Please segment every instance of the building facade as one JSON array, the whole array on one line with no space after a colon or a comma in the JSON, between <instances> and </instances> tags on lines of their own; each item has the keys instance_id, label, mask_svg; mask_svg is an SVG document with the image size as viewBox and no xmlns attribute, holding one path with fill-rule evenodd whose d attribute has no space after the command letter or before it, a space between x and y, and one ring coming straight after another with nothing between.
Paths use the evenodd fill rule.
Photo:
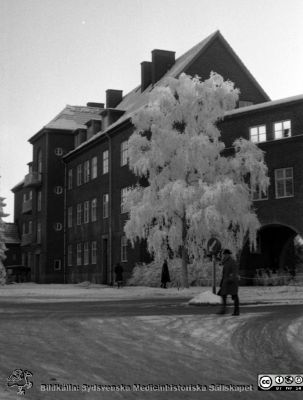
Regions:
<instances>
[{"instance_id":1,"label":"building facade","mask_svg":"<svg viewBox=\"0 0 303 400\"><path fill-rule=\"evenodd\" d=\"M32 280L39 282L78 282L86 280L109 284L113 282L113 267L118 262L122 263L126 278L130 276L133 267L136 263L150 261L143 242L132 249L125 237L123 230L127 215L123 207L123 201L127 188L138 182L128 167L128 140L134 129L131 120L137 110L147 104L150 92L155 87L164 83L167 77L177 77L183 72L206 80L212 71L220 73L224 78L233 81L240 90L238 109L228 113L220 125L223 140L228 149L236 138L244 137L257 143L265 151L271 182L267 196L256 194L254 203L262 225L258 241L259 247L252 255L245 244L241 257L241 265L252 275L256 267L282 268L287 261L288 245L294 236L303 232L303 223L300 213L300 204L302 200L303 182L300 153L301 139L303 96L272 102L220 33L216 31L176 60L174 51L152 50L151 61L141 62L141 84L124 97L121 90L107 90L105 107L103 103L88 103L86 107L68 106L48 124L29 140L33 147L33 159L29 166L29 172L22 182L13 188L15 195L15 220L22 235L21 250L23 263L32 267Z\"/></svg>"}]
</instances>

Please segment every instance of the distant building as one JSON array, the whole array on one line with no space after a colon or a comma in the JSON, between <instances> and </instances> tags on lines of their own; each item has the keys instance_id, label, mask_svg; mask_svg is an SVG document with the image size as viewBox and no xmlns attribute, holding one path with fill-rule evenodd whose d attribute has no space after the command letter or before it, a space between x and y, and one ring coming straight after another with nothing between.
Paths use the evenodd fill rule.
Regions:
<instances>
[{"instance_id":1,"label":"distant building","mask_svg":"<svg viewBox=\"0 0 303 400\"><path fill-rule=\"evenodd\" d=\"M85 280L101 283L112 283L114 266L118 262L122 263L127 279L135 263L150 260L143 243L131 249L122 230L127 217L122 202L126 189L138 180L128 168L128 140L134 129L131 120L135 112L147 103L150 91L163 83L166 77L177 77L183 72L193 76L198 75L204 80L214 71L233 82L240 90L238 108L228 113L220 126L223 139L228 148L236 138L241 136L256 142L265 151L271 179L271 184L267 197L256 192L255 203L262 225L259 236L259 248L251 255L246 244L241 257L241 267L251 276L257 267L283 267L287 260L287 247L295 235L303 231L303 223L300 211L303 193L303 179L300 155L302 120L303 95L274 102L270 99L220 33L216 31L176 60L174 51L152 50L151 61L141 62L141 83L124 97L121 90L106 90L106 103L88 103L86 107L68 106L29 140L33 147L33 159L29 166L29 172L22 181L12 189L15 194L15 221L21 233L22 263L32 267L32 279L38 282L77 282Z\"/></svg>"}]
</instances>

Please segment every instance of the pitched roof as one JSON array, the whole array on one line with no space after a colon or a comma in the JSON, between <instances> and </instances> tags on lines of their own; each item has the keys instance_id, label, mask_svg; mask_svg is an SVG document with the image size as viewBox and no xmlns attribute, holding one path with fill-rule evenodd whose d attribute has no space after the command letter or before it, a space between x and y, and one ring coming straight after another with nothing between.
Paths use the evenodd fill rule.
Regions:
<instances>
[{"instance_id":1,"label":"pitched roof","mask_svg":"<svg viewBox=\"0 0 303 400\"><path fill-rule=\"evenodd\" d=\"M204 39L181 56L177 58L173 66L154 85L151 84L141 93L141 84L124 96L121 102L117 105L117 109L125 111L121 117L119 118L104 131L98 133L69 153L67 156L81 149L90 143L96 140L106 133L110 132L110 131L128 120L131 120L132 116L141 108L148 104L150 93L155 87L165 85L166 80L171 77L176 78L185 70L189 68L195 60L203 54L211 43L216 39L221 40L229 52L236 60L240 64L242 69L246 72L248 76L263 94L266 99L271 100L242 62L222 35L219 30L218 30L213 33Z\"/></svg>"},{"instance_id":2,"label":"pitched roof","mask_svg":"<svg viewBox=\"0 0 303 400\"><path fill-rule=\"evenodd\" d=\"M17 225L13 223L5 223L4 226L4 240L5 244L18 244L20 243L20 239Z\"/></svg>"}]
</instances>

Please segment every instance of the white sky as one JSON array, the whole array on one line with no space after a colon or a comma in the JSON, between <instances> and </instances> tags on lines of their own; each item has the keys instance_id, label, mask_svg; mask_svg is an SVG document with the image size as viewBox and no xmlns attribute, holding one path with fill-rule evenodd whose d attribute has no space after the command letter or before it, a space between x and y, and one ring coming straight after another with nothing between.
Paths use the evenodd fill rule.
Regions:
<instances>
[{"instance_id":1,"label":"white sky","mask_svg":"<svg viewBox=\"0 0 303 400\"><path fill-rule=\"evenodd\" d=\"M53 118L66 104L85 105L88 101L105 102L105 90L110 88L123 90L125 94L140 83L140 62L151 59L151 51L155 48L176 51L177 58L218 28L223 35L264 89L273 100L303 93L303 0L120 0L0 0L0 13L2 17L0 24L0 142L0 195L7 198L6 212L11 214L8 221L13 219L13 197L10 189L21 180L27 172L27 164L32 158L31 145L26 141Z\"/></svg>"}]
</instances>

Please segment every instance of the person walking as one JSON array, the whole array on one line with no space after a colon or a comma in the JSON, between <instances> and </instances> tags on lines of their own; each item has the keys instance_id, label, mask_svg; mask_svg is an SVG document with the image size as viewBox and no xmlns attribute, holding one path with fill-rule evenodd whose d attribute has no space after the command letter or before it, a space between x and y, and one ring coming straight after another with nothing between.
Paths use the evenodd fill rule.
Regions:
<instances>
[{"instance_id":1,"label":"person walking","mask_svg":"<svg viewBox=\"0 0 303 400\"><path fill-rule=\"evenodd\" d=\"M162 266L161 279L161 288L167 288L167 283L170 282L170 276L168 267L167 260L165 259Z\"/></svg>"},{"instance_id":2,"label":"person walking","mask_svg":"<svg viewBox=\"0 0 303 400\"><path fill-rule=\"evenodd\" d=\"M123 283L123 268L120 263L117 263L115 268L116 280L118 288L122 287Z\"/></svg>"},{"instance_id":3,"label":"person walking","mask_svg":"<svg viewBox=\"0 0 303 400\"><path fill-rule=\"evenodd\" d=\"M222 299L222 304L221 309L218 314L225 314L226 308L227 296L231 295L234 302L234 309L233 316L237 316L240 314L239 305L238 289L239 283L238 266L232 255L231 251L228 249L224 249L222 256L222 262L223 266L222 277L218 294Z\"/></svg>"}]
</instances>

